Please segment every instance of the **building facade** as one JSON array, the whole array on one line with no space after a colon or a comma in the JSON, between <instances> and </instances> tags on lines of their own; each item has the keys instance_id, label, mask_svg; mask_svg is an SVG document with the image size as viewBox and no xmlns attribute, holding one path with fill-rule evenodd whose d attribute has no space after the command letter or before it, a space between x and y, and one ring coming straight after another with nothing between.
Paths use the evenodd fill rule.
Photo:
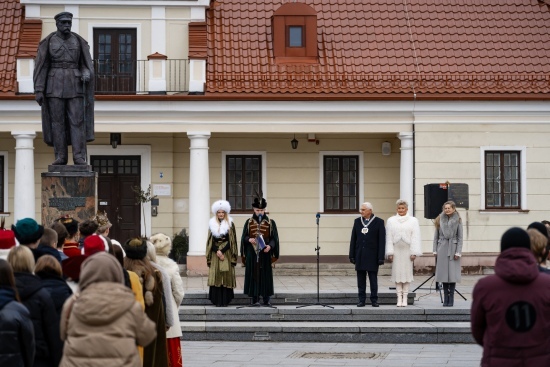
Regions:
<instances>
[{"instance_id":1,"label":"building facade","mask_svg":"<svg viewBox=\"0 0 550 367\"><path fill-rule=\"evenodd\" d=\"M99 209L105 209L122 226L134 222L138 233L172 233L188 227L190 235L189 268L201 271L211 202L221 198L230 200L237 229L251 213L250 199L260 189L268 201L268 211L278 224L281 242L281 261L312 261L317 235L315 213L321 213L319 235L324 261L347 261L350 228L362 201L372 202L375 214L385 220L395 213L395 200L405 198L421 224L424 253L432 253L433 220L425 218L425 184L468 184L468 208L459 207L465 230L463 266L490 265L498 251L501 234L510 226L526 227L531 222L550 218L550 197L548 159L550 152L550 84L548 60L550 45L545 29L550 25L550 10L544 2L506 4L498 7L472 0L453 6L422 0L393 4L377 1L351 1L305 0L294 3L245 0L195 1L75 1L14 0L13 34L6 36L14 47L13 60L4 55L5 80L0 98L0 162L2 166L3 210L9 223L26 216L40 217L40 175L53 160L53 151L41 141L39 108L32 93L33 45L56 28L52 17L62 10L74 13L73 30L88 40L96 64L96 141L88 145L89 160L100 175ZM129 186L152 187L159 198L158 215L152 216L150 205L136 212ZM414 262L417 267L433 265L433 257L426 256ZM114 146L112 134L120 134L121 140Z\"/></svg>"}]
</instances>

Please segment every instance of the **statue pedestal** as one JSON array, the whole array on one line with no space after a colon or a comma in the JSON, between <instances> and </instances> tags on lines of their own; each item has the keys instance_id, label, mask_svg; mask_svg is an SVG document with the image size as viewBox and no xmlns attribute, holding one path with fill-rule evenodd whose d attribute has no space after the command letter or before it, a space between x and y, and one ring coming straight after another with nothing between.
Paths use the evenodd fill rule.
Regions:
<instances>
[{"instance_id":1,"label":"statue pedestal","mask_svg":"<svg viewBox=\"0 0 550 367\"><path fill-rule=\"evenodd\" d=\"M68 166L56 166L50 165L47 172L41 173L42 180L41 199L42 224L48 227L58 218L65 215L69 215L81 222L90 219L95 216L97 209L97 173L92 171L90 165Z\"/></svg>"}]
</instances>

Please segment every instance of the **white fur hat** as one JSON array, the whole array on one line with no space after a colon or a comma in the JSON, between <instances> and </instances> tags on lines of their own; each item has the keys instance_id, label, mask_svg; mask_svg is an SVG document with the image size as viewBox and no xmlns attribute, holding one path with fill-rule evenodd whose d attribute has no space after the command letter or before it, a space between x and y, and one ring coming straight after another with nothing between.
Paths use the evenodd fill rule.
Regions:
<instances>
[{"instance_id":1,"label":"white fur hat","mask_svg":"<svg viewBox=\"0 0 550 367\"><path fill-rule=\"evenodd\" d=\"M229 214L231 210L231 207L228 201L223 200L219 200L215 202L214 202L211 208L213 214L216 215L216 214L218 210L222 210L226 212L226 214Z\"/></svg>"}]
</instances>

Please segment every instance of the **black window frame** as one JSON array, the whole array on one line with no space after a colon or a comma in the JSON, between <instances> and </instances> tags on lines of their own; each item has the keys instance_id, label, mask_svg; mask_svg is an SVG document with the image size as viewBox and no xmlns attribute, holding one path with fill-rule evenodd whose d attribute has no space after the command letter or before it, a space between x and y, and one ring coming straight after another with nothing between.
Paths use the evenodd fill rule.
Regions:
<instances>
[{"instance_id":1,"label":"black window frame","mask_svg":"<svg viewBox=\"0 0 550 367\"><path fill-rule=\"evenodd\" d=\"M116 176L135 175L141 175L141 156L132 155L94 155L90 157L92 170L102 175Z\"/></svg>"},{"instance_id":2,"label":"black window frame","mask_svg":"<svg viewBox=\"0 0 550 367\"><path fill-rule=\"evenodd\" d=\"M348 213L357 213L360 205L359 200L360 186L360 159L359 155L325 155L323 158L323 206L324 212L329 213L347 214ZM355 196L355 208L351 208L344 209L344 190L342 185L339 185L338 190L338 198L339 208L334 210L332 205L328 205L328 198L336 197L336 195L329 195L330 190L328 189L328 185L334 185L333 182L327 182L327 169L329 165L328 162L329 159L336 159L339 161L338 172L338 182L341 182L345 184L344 179L344 160L352 158L355 159L356 166L355 167L355 195L347 195L347 198ZM334 172L336 170L332 169L330 171Z\"/></svg>"},{"instance_id":3,"label":"black window frame","mask_svg":"<svg viewBox=\"0 0 550 367\"><path fill-rule=\"evenodd\" d=\"M226 200L231 204L231 212L236 214L245 213L249 213L252 209L251 205L257 193L261 192L263 185L262 167L264 163L261 155L255 154L226 154L225 159L225 192ZM231 171L240 172L241 176L240 195L235 195L229 185L239 185L231 180ZM246 181L247 177L246 171L258 172L258 182L254 182L254 173L252 173L252 185L256 185L247 193L246 191L248 182ZM246 169L246 159L258 159L258 168L249 170ZM230 171L230 159L242 159L240 170L234 169ZM240 200L240 205L235 204L238 197Z\"/></svg>"},{"instance_id":4,"label":"black window frame","mask_svg":"<svg viewBox=\"0 0 550 367\"><path fill-rule=\"evenodd\" d=\"M520 210L522 205L521 198L522 191L521 178L521 151L515 150L486 150L484 153L484 162L485 202L485 209L490 210ZM495 204L494 195L498 195L499 203ZM512 156L515 155L516 165L512 165ZM517 205L512 205L514 197L515 195L517 200ZM510 155L510 163L506 162L506 155ZM499 157L498 166L495 162L495 156ZM507 199L507 195L510 195L509 200L509 204L506 204ZM498 192L495 192L495 185L498 185ZM514 193L514 183L518 187ZM511 167L511 169L507 172L505 167ZM496 172L498 172L498 176L494 177Z\"/></svg>"}]
</instances>

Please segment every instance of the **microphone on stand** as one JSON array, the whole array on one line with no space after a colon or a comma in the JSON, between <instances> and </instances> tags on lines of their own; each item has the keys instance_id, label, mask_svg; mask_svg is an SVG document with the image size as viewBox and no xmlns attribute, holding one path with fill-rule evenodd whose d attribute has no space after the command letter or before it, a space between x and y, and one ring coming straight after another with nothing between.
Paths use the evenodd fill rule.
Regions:
<instances>
[{"instance_id":1,"label":"microphone on stand","mask_svg":"<svg viewBox=\"0 0 550 367\"><path fill-rule=\"evenodd\" d=\"M335 307L331 306L320 303L320 292L319 288L320 280L319 282L320 272L320 249L321 249L319 245L319 218L321 217L321 213L317 211L316 215L317 233L317 239L316 246L315 250L317 254L317 302L313 304L311 304L299 306L296 308L299 308L311 306L319 306L331 308Z\"/></svg>"}]
</instances>

